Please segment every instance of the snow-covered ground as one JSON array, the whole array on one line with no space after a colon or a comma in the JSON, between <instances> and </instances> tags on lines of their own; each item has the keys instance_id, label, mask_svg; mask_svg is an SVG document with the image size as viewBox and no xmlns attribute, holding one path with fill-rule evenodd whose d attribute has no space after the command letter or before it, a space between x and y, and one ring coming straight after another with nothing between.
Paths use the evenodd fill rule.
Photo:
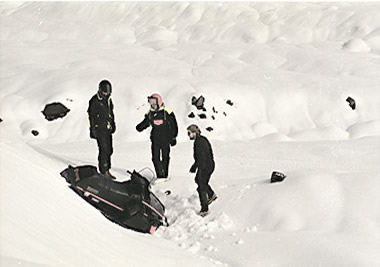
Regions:
<instances>
[{"instance_id":1,"label":"snow-covered ground","mask_svg":"<svg viewBox=\"0 0 380 267\"><path fill-rule=\"evenodd\" d=\"M340 266L380 266L380 106L380 3L321 3L143 2L0 2L0 266ZM71 191L59 173L68 165L97 164L97 149L95 141L89 139L87 112L88 101L103 78L112 82L117 131L114 137L113 173L121 180L127 179L126 170L152 167L148 131L138 134L134 128L149 108L145 98L156 91L162 95L167 106L175 111L180 129L177 146L171 151L170 181L155 185L153 189L166 206L170 227L160 229L153 235L140 234L114 225ZM192 143L187 139L186 126L196 122L212 143L217 167L210 182L220 198L210 206L211 214L204 218L198 217L199 202L193 177L188 171L192 163ZM41 112L46 104L59 101L71 110L65 118L47 122ZM200 112L191 104L191 97L205 96L206 119L199 119ZM275 169L288 175L283 183L269 184L270 175ZM349 96L356 100L356 109L352 110L346 101ZM173 192L168 197L163 193L168 189ZM33 136L31 130L38 130L39 136ZM197 116L192 119L187 116L192 112Z\"/></svg>"}]
</instances>

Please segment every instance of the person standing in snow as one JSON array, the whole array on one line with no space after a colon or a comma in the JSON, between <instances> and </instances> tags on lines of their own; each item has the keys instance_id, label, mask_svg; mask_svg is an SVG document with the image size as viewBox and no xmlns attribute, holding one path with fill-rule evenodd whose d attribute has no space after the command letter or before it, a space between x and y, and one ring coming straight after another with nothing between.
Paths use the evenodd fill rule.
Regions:
<instances>
[{"instance_id":1,"label":"person standing in snow","mask_svg":"<svg viewBox=\"0 0 380 267\"><path fill-rule=\"evenodd\" d=\"M94 95L89 102L88 112L90 127L90 138L97 140L98 150L99 150L98 159L98 165L100 173L112 179L116 178L110 173L111 163L111 156L113 152L112 135L116 129L115 120L113 110L113 105L111 97L112 89L111 83L107 80L102 80L99 84L98 90L97 94Z\"/></svg>"},{"instance_id":2,"label":"person standing in snow","mask_svg":"<svg viewBox=\"0 0 380 267\"><path fill-rule=\"evenodd\" d=\"M207 215L209 211L208 207L211 203L217 199L217 197L215 193L209 184L211 176L215 169L215 165L212 148L210 143L207 138L201 135L201 132L198 126L192 123L187 129L190 140L194 140L194 163L190 169L190 173L196 173L195 181L198 186L197 190L198 192L201 205L201 209L199 214L203 217Z\"/></svg>"},{"instance_id":3,"label":"person standing in snow","mask_svg":"<svg viewBox=\"0 0 380 267\"><path fill-rule=\"evenodd\" d=\"M144 120L136 126L136 131L140 132L152 125L151 135L150 133L151 145L152 159L156 173L157 178L168 178L168 174L170 157L170 146L176 146L176 139L178 132L178 127L174 112L164 105L162 98L159 94L155 93L148 97L148 102L150 105L150 109L145 115Z\"/></svg>"}]
</instances>

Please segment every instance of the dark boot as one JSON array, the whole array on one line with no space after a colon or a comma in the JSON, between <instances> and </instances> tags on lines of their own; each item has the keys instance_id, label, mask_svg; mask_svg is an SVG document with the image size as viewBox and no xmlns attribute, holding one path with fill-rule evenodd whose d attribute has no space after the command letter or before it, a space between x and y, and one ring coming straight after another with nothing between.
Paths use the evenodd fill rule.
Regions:
<instances>
[{"instance_id":1,"label":"dark boot","mask_svg":"<svg viewBox=\"0 0 380 267\"><path fill-rule=\"evenodd\" d=\"M217 198L217 195L213 192L212 196L210 197L209 197L208 201L208 205L209 205L214 202Z\"/></svg>"},{"instance_id":2,"label":"dark boot","mask_svg":"<svg viewBox=\"0 0 380 267\"><path fill-rule=\"evenodd\" d=\"M207 215L209 211L208 206L208 197L206 192L199 192L199 196L201 205L201 209L199 213L199 215L203 217Z\"/></svg>"},{"instance_id":3,"label":"dark boot","mask_svg":"<svg viewBox=\"0 0 380 267\"><path fill-rule=\"evenodd\" d=\"M212 189L210 185L209 184L207 189L208 201L208 205L209 205L214 201L218 198L217 197L215 193Z\"/></svg>"},{"instance_id":4,"label":"dark boot","mask_svg":"<svg viewBox=\"0 0 380 267\"><path fill-rule=\"evenodd\" d=\"M159 161L153 161L154 166L156 174L156 177L159 178L164 178L165 174L165 173L162 167L162 163Z\"/></svg>"}]
</instances>

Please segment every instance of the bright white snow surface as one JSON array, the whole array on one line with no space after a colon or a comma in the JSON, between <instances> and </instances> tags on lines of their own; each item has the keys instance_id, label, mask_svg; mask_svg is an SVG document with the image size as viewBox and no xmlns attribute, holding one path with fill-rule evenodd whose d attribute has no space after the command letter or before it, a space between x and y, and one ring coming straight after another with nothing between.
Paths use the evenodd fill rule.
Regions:
<instances>
[{"instance_id":1,"label":"bright white snow surface","mask_svg":"<svg viewBox=\"0 0 380 267\"><path fill-rule=\"evenodd\" d=\"M144 2L0 2L0 9L0 188L0 266L330 266L380 266L380 169L380 3L320 3ZM117 130L114 139L113 172L120 181L128 179L125 171L152 166L148 131L137 133L135 127L148 109L147 96L157 91L163 96L165 104L175 112L180 128L177 146L171 150L170 181L154 185L153 190L165 204L171 227L159 229L154 235L141 234L116 226L71 191L59 173L68 165L97 164L97 143L89 138L87 112L88 101L103 78L112 82ZM220 198L210 206L211 214L204 218L198 217L199 203L193 176L187 172L192 163L192 143L187 139L186 126L196 122L213 145L217 168L210 182ZM47 122L41 112L46 104L57 101L71 109L65 118ZM200 112L191 104L191 97L204 95L207 119L199 119ZM275 170L288 174L283 183L269 184L270 174ZM345 100L349 95L357 102L353 111ZM39 130L39 136L32 136L31 130ZM168 189L173 192L169 197L163 193ZM194 111L196 118L187 118Z\"/></svg>"}]
</instances>

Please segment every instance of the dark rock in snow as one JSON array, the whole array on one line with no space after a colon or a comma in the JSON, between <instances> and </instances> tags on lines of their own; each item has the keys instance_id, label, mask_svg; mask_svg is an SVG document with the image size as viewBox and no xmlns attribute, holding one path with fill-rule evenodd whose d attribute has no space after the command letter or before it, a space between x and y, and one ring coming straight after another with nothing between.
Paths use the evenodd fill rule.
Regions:
<instances>
[{"instance_id":1,"label":"dark rock in snow","mask_svg":"<svg viewBox=\"0 0 380 267\"><path fill-rule=\"evenodd\" d=\"M197 99L194 95L191 100L192 104L192 105L196 105Z\"/></svg>"},{"instance_id":2,"label":"dark rock in snow","mask_svg":"<svg viewBox=\"0 0 380 267\"><path fill-rule=\"evenodd\" d=\"M233 106L233 102L231 100L227 100L226 103L229 105Z\"/></svg>"},{"instance_id":3,"label":"dark rock in snow","mask_svg":"<svg viewBox=\"0 0 380 267\"><path fill-rule=\"evenodd\" d=\"M215 120L215 116L213 115L210 117L214 120Z\"/></svg>"},{"instance_id":4,"label":"dark rock in snow","mask_svg":"<svg viewBox=\"0 0 380 267\"><path fill-rule=\"evenodd\" d=\"M227 116L226 112L223 112L223 115L226 116Z\"/></svg>"},{"instance_id":5,"label":"dark rock in snow","mask_svg":"<svg viewBox=\"0 0 380 267\"><path fill-rule=\"evenodd\" d=\"M40 133L36 130L32 130L31 132L34 136L38 136L39 134Z\"/></svg>"},{"instance_id":6,"label":"dark rock in snow","mask_svg":"<svg viewBox=\"0 0 380 267\"><path fill-rule=\"evenodd\" d=\"M210 132L214 130L212 127L207 127L206 130Z\"/></svg>"},{"instance_id":7,"label":"dark rock in snow","mask_svg":"<svg viewBox=\"0 0 380 267\"><path fill-rule=\"evenodd\" d=\"M196 115L192 112L187 116L190 118L194 118L195 116Z\"/></svg>"},{"instance_id":8,"label":"dark rock in snow","mask_svg":"<svg viewBox=\"0 0 380 267\"><path fill-rule=\"evenodd\" d=\"M62 104L58 102L54 102L54 103L47 104L42 112L45 117L49 122L58 118L63 118L70 110L67 108Z\"/></svg>"},{"instance_id":9,"label":"dark rock in snow","mask_svg":"<svg viewBox=\"0 0 380 267\"><path fill-rule=\"evenodd\" d=\"M0 123L3 121L0 117Z\"/></svg>"},{"instance_id":10,"label":"dark rock in snow","mask_svg":"<svg viewBox=\"0 0 380 267\"><path fill-rule=\"evenodd\" d=\"M280 182L282 182L286 177L286 175L282 173L277 171L273 171L271 177L271 183Z\"/></svg>"},{"instance_id":11,"label":"dark rock in snow","mask_svg":"<svg viewBox=\"0 0 380 267\"><path fill-rule=\"evenodd\" d=\"M207 117L207 115L203 113L202 113L198 115L201 119L206 119Z\"/></svg>"},{"instance_id":12,"label":"dark rock in snow","mask_svg":"<svg viewBox=\"0 0 380 267\"><path fill-rule=\"evenodd\" d=\"M345 100L349 103L349 106L353 109L351 110L355 110L356 106L355 100L353 98L349 97Z\"/></svg>"},{"instance_id":13,"label":"dark rock in snow","mask_svg":"<svg viewBox=\"0 0 380 267\"><path fill-rule=\"evenodd\" d=\"M215 107L212 107L212 111L215 113L218 113L218 111L216 111Z\"/></svg>"},{"instance_id":14,"label":"dark rock in snow","mask_svg":"<svg viewBox=\"0 0 380 267\"><path fill-rule=\"evenodd\" d=\"M200 110L204 109L204 105L205 99L203 96L201 96L198 98L197 99L194 95L192 98L192 105L196 106L197 109Z\"/></svg>"}]
</instances>

